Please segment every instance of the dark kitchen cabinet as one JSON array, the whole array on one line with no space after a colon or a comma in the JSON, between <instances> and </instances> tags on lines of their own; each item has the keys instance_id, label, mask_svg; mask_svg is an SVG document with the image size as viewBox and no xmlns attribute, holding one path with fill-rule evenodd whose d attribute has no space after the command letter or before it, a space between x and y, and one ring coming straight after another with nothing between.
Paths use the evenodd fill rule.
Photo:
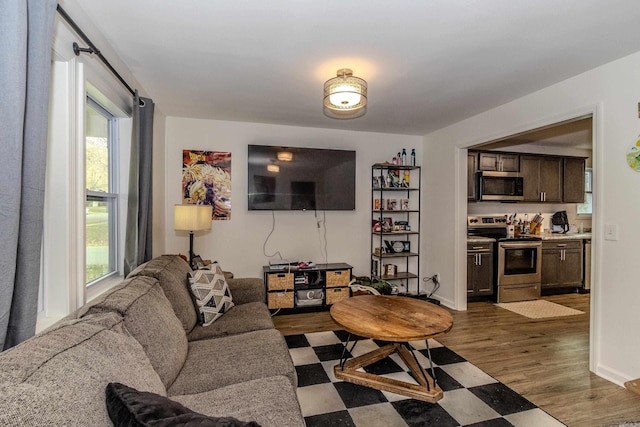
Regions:
<instances>
[{"instance_id":1,"label":"dark kitchen cabinet","mask_svg":"<svg viewBox=\"0 0 640 427\"><path fill-rule=\"evenodd\" d=\"M562 202L563 174L563 157L539 156L520 156L520 173L523 178L524 184L523 195L524 197L523 202Z\"/></svg>"},{"instance_id":2,"label":"dark kitchen cabinet","mask_svg":"<svg viewBox=\"0 0 640 427\"><path fill-rule=\"evenodd\" d=\"M582 240L562 240L558 241L553 241L543 242L542 248L541 283L543 289L558 287L577 287L582 286L583 274L583 247Z\"/></svg>"},{"instance_id":3,"label":"dark kitchen cabinet","mask_svg":"<svg viewBox=\"0 0 640 427\"><path fill-rule=\"evenodd\" d=\"M493 256L492 243L468 243L467 260L467 297L478 296L484 296L493 295Z\"/></svg>"},{"instance_id":4,"label":"dark kitchen cabinet","mask_svg":"<svg viewBox=\"0 0 640 427\"><path fill-rule=\"evenodd\" d=\"M585 193L585 159L582 158L567 157L563 159L564 163L563 178L563 201L566 203L584 203Z\"/></svg>"},{"instance_id":5,"label":"dark kitchen cabinet","mask_svg":"<svg viewBox=\"0 0 640 427\"><path fill-rule=\"evenodd\" d=\"M507 153L487 152L479 152L478 169L484 171L492 171L515 172L519 172L519 155Z\"/></svg>"},{"instance_id":6,"label":"dark kitchen cabinet","mask_svg":"<svg viewBox=\"0 0 640 427\"><path fill-rule=\"evenodd\" d=\"M476 172L478 168L477 165L478 153L468 153L468 200L477 200L477 183Z\"/></svg>"}]
</instances>

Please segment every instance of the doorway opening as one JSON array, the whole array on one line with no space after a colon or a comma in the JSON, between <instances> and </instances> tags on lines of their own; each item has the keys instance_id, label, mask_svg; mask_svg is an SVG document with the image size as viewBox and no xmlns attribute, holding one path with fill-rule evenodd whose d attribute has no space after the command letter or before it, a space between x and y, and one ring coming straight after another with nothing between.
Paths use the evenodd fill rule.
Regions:
<instances>
[{"instance_id":1,"label":"doorway opening","mask_svg":"<svg viewBox=\"0 0 640 427\"><path fill-rule=\"evenodd\" d=\"M475 151L491 151L516 153L516 155L581 157L585 159L584 180L584 202L565 203L561 200L557 202L527 202L509 203L477 201L477 184L476 180L477 164L472 172L469 168L467 187L468 192L467 216L476 215L509 214L519 213L526 214L541 214L544 218L543 231L552 232L551 216L558 211L567 211L570 230L586 244L582 246L582 278L583 284L579 291L590 295L589 305L591 309L589 324L589 364L592 372L594 368L594 349L597 339L592 328L595 323L594 317L596 313L594 295L597 291L593 292L591 278L596 276L591 273L598 267L593 260L597 252L591 250L592 239L583 237L589 235L597 225L596 214L593 203L596 198L597 188L594 184L597 171L596 122L595 110L573 118L481 143L468 147L467 156ZM543 290L542 295L549 294Z\"/></svg>"}]
</instances>

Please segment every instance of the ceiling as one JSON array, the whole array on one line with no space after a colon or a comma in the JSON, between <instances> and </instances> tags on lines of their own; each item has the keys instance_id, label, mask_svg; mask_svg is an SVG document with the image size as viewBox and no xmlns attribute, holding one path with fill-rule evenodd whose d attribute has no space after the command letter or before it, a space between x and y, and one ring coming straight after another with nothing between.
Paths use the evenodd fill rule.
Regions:
<instances>
[{"instance_id":1,"label":"ceiling","mask_svg":"<svg viewBox=\"0 0 640 427\"><path fill-rule=\"evenodd\" d=\"M640 50L640 0L547 0L525 1L501 0L341 0L236 0L192 0L181 2L165 0L86 0L76 1L103 34L163 113L173 116L416 135L424 135L603 64ZM356 76L366 79L369 85L368 110L366 116L351 120L330 119L322 114L323 83L343 67L351 68Z\"/></svg>"}]
</instances>

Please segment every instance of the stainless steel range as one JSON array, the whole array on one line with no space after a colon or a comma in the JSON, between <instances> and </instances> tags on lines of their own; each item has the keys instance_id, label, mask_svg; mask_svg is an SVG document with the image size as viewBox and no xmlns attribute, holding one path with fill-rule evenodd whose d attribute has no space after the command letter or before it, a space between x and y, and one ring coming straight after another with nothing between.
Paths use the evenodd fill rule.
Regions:
<instances>
[{"instance_id":1,"label":"stainless steel range","mask_svg":"<svg viewBox=\"0 0 640 427\"><path fill-rule=\"evenodd\" d=\"M541 251L542 243L539 237L524 235L517 237L508 237L507 224L507 217L503 215L496 215L492 216L468 216L468 236L478 236L494 238L496 241L493 252L497 254L494 283L494 291L498 302L509 302L536 299L540 297L541 283Z\"/></svg>"}]
</instances>

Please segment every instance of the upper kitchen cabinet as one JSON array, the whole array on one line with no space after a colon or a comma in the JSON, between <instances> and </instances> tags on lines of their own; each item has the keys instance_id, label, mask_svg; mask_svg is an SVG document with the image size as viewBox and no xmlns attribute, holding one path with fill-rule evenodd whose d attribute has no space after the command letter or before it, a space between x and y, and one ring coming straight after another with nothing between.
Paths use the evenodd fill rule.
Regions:
<instances>
[{"instance_id":1,"label":"upper kitchen cabinet","mask_svg":"<svg viewBox=\"0 0 640 427\"><path fill-rule=\"evenodd\" d=\"M478 171L518 172L523 181L523 202L576 203L584 203L585 191L585 165L586 159L582 157L490 151L468 151L468 201L479 200L477 175Z\"/></svg>"},{"instance_id":2,"label":"upper kitchen cabinet","mask_svg":"<svg viewBox=\"0 0 640 427\"><path fill-rule=\"evenodd\" d=\"M584 203L585 195L585 158L579 158L567 157L563 159L564 163L563 184L563 201L567 203Z\"/></svg>"},{"instance_id":3,"label":"upper kitchen cabinet","mask_svg":"<svg viewBox=\"0 0 640 427\"><path fill-rule=\"evenodd\" d=\"M524 202L562 202L563 178L563 157L539 156L528 156L520 156L520 173L523 178L524 183L523 190Z\"/></svg>"},{"instance_id":4,"label":"upper kitchen cabinet","mask_svg":"<svg viewBox=\"0 0 640 427\"><path fill-rule=\"evenodd\" d=\"M478 156L478 169L484 171L518 172L519 168L519 155L508 153L486 152L480 152Z\"/></svg>"},{"instance_id":5,"label":"upper kitchen cabinet","mask_svg":"<svg viewBox=\"0 0 640 427\"><path fill-rule=\"evenodd\" d=\"M470 152L468 154L468 182L467 186L468 190L468 200L477 200L477 191L476 172L478 169L478 153Z\"/></svg>"}]
</instances>

